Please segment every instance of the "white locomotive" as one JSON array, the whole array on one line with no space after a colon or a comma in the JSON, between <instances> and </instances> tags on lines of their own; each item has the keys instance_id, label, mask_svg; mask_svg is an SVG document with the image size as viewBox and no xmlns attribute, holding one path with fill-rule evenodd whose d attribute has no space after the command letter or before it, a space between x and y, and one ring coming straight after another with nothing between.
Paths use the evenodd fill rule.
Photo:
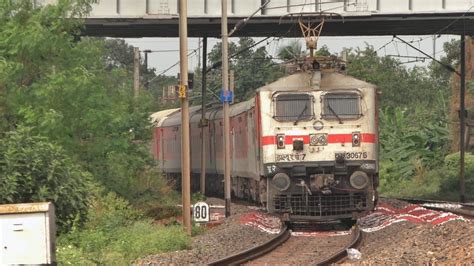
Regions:
<instances>
[{"instance_id":1,"label":"white locomotive","mask_svg":"<svg viewBox=\"0 0 474 266\"><path fill-rule=\"evenodd\" d=\"M377 196L376 188L378 184L378 135L377 92L376 86L344 74L340 69L321 64L314 60L307 71L302 70L257 89L255 98L230 106L232 192L234 197L248 199L263 203L269 212L280 213L287 221L314 220L355 219L374 208ZM223 193L223 133L222 106L218 105L206 113L209 124L203 137L199 125L201 118L200 107L190 107L191 157L192 185L196 190L199 185L201 138L205 138L207 152L206 165L206 191ZM163 172L180 180L181 166L181 115L179 109L160 111L152 116L156 126L154 134L153 152Z\"/></svg>"}]
</instances>

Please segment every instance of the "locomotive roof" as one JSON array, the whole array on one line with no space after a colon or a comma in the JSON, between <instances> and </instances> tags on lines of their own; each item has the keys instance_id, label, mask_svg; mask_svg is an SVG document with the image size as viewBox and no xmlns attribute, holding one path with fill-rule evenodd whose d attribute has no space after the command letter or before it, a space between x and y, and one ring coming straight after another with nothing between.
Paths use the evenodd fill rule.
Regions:
<instances>
[{"instance_id":1,"label":"locomotive roof","mask_svg":"<svg viewBox=\"0 0 474 266\"><path fill-rule=\"evenodd\" d=\"M160 126L160 121L161 123L162 119L167 117L180 110L180 108L176 108L172 109L169 109L156 112L150 115L150 119L153 125L154 123L155 125L156 126Z\"/></svg>"},{"instance_id":2,"label":"locomotive roof","mask_svg":"<svg viewBox=\"0 0 474 266\"><path fill-rule=\"evenodd\" d=\"M344 89L363 88L376 88L376 86L372 84L353 77L352 76L336 72L300 72L281 78L274 82L266 85L258 89L257 91L275 91L284 90L288 91L307 90L311 89L318 90Z\"/></svg>"}]
</instances>

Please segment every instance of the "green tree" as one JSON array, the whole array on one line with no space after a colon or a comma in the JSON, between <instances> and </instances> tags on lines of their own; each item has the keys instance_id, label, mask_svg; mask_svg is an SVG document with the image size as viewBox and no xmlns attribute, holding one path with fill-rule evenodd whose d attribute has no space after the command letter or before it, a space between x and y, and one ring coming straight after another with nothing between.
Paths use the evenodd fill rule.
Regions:
<instances>
[{"instance_id":1,"label":"green tree","mask_svg":"<svg viewBox=\"0 0 474 266\"><path fill-rule=\"evenodd\" d=\"M10 131L22 125L33 128L32 135L47 136L50 141L63 147L65 151L97 180L113 191L130 199L133 195L133 184L137 178L150 174L154 175L153 164L147 144L151 136L151 132L148 119L154 102L150 94L145 91L135 100L132 91L132 77L130 71L118 63L114 65L106 64L106 45L103 40L86 38L80 41L75 37L82 28L82 21L70 17L80 15L88 10L90 1L59 1L57 5L48 5L42 8L34 8L30 1L3 1L0 10L2 21L0 25L0 90L2 94L2 101L0 133Z\"/></svg>"},{"instance_id":2,"label":"green tree","mask_svg":"<svg viewBox=\"0 0 474 266\"><path fill-rule=\"evenodd\" d=\"M440 57L439 61L445 65L451 66L455 69L459 65L460 59L460 40L452 39L450 41L443 44L443 49L445 56ZM448 88L449 86L449 82L453 74L453 73L440 64L434 61L432 61L429 66L430 73L430 77L436 81L440 86ZM449 95L450 89L445 92Z\"/></svg>"},{"instance_id":3,"label":"green tree","mask_svg":"<svg viewBox=\"0 0 474 266\"><path fill-rule=\"evenodd\" d=\"M256 42L251 38L243 37L236 43L229 43L229 56L238 52L240 53L229 61L229 69L233 69L235 74L235 98L237 102L247 99L255 94L255 90L267 83L275 80L284 74L281 68L272 61L271 57L267 52L264 46L257 48L248 48L253 46ZM209 87L218 94L222 84L221 73L221 68L214 68L208 75L209 83ZM210 61L211 65L216 65L220 66L221 56L221 43L217 43L212 49L208 57Z\"/></svg>"},{"instance_id":4,"label":"green tree","mask_svg":"<svg viewBox=\"0 0 474 266\"><path fill-rule=\"evenodd\" d=\"M287 45L279 47L277 51L277 55L279 59L288 60L297 59L304 55L304 52L302 46L300 42L296 40L293 41Z\"/></svg>"},{"instance_id":5,"label":"green tree","mask_svg":"<svg viewBox=\"0 0 474 266\"><path fill-rule=\"evenodd\" d=\"M296 40L287 45L279 47L277 51L277 55L279 59L286 60L298 59L302 57L306 56L310 53L305 52L300 42ZM331 54L328 47L324 45L314 53L317 56L330 56Z\"/></svg>"},{"instance_id":6,"label":"green tree","mask_svg":"<svg viewBox=\"0 0 474 266\"><path fill-rule=\"evenodd\" d=\"M4 138L0 139L0 204L11 203L40 202L49 201L54 202L58 224L61 231L67 230L76 222L83 222L86 218L88 198L91 185L91 177L89 173L83 170L69 158L63 149L57 145L50 142L45 138L31 135L31 129L21 127L14 131L7 132Z\"/></svg>"},{"instance_id":7,"label":"green tree","mask_svg":"<svg viewBox=\"0 0 474 266\"><path fill-rule=\"evenodd\" d=\"M321 48L316 51L315 55L320 56L330 56L331 54L328 47L325 45L324 44Z\"/></svg>"},{"instance_id":8,"label":"green tree","mask_svg":"<svg viewBox=\"0 0 474 266\"><path fill-rule=\"evenodd\" d=\"M381 102L381 107L393 107L410 108L423 105L426 108L437 108L441 102L446 102L446 93L449 89L440 85L431 78L428 70L423 67L416 67L409 69L402 65L399 61L387 56L383 57L379 57L372 46L368 46L363 50L359 48L350 52L348 57L349 63L348 70L348 74L374 84L378 85L382 93Z\"/></svg>"},{"instance_id":9,"label":"green tree","mask_svg":"<svg viewBox=\"0 0 474 266\"><path fill-rule=\"evenodd\" d=\"M153 110L161 110L169 107L173 107L174 105L165 104L160 102L162 95L162 89L170 85L174 85L178 83L177 77L162 75L156 75L156 69L145 65L143 50L141 51L140 62L140 80L141 88L149 93L154 98L152 106ZM98 39L104 42L104 52L103 59L109 70L113 70L118 68L126 71L132 76L134 65L134 55L133 46L129 45L122 39Z\"/></svg>"},{"instance_id":10,"label":"green tree","mask_svg":"<svg viewBox=\"0 0 474 266\"><path fill-rule=\"evenodd\" d=\"M391 193L395 191L404 191L407 185L413 187L420 186L420 182L429 183L426 173L431 169L442 169L445 157L449 149L450 144L448 126L448 106L449 88L443 83L433 77L439 69L420 67L406 68L399 61L387 56L383 57L377 55L373 48L369 46L364 49L356 49L349 54L349 63L348 70L349 74L377 85L381 91L379 128L381 151L381 191ZM409 191L427 195L439 189L438 185L431 185Z\"/></svg>"}]
</instances>

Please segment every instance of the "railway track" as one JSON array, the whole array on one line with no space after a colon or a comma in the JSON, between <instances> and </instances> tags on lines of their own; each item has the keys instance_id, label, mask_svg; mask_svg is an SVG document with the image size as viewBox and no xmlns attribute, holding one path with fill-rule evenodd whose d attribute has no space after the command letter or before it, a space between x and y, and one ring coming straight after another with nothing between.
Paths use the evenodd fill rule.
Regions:
<instances>
[{"instance_id":1,"label":"railway track","mask_svg":"<svg viewBox=\"0 0 474 266\"><path fill-rule=\"evenodd\" d=\"M340 262L346 259L347 255L347 249L352 248L356 248L360 243L362 239L362 231L356 226L351 229L350 235L346 235L344 239L335 240L335 238L341 238L341 236L328 236L324 238L314 237L300 237L291 235L291 230L287 227L278 235L273 239L264 244L237 254L225 258L211 263L208 265L238 265L242 264L255 265L271 265L283 263L284 264L300 264L325 265ZM318 247L322 248L315 252L307 249L309 247ZM323 258L319 260L314 261L315 258ZM307 259L312 261L301 261ZM325 239L325 243L321 240Z\"/></svg>"},{"instance_id":2,"label":"railway track","mask_svg":"<svg viewBox=\"0 0 474 266\"><path fill-rule=\"evenodd\" d=\"M415 204L419 204L426 208L439 211L450 212L464 217L468 219L474 219L474 203L464 203L454 202L435 200L430 200L410 198L395 198L398 200L407 202Z\"/></svg>"},{"instance_id":3,"label":"railway track","mask_svg":"<svg viewBox=\"0 0 474 266\"><path fill-rule=\"evenodd\" d=\"M347 250L351 248L356 248L361 244L363 236L362 232L358 226L354 226L352 230L352 236L351 240L348 245L341 249L331 256L318 262L317 265L325 265L334 264L340 262L341 262L347 259Z\"/></svg>"},{"instance_id":4,"label":"railway track","mask_svg":"<svg viewBox=\"0 0 474 266\"><path fill-rule=\"evenodd\" d=\"M261 245L227 257L210 263L208 264L214 266L223 265L239 265L256 258L262 256L276 248L282 244L290 238L291 232L287 226L284 226L281 231L277 236Z\"/></svg>"}]
</instances>

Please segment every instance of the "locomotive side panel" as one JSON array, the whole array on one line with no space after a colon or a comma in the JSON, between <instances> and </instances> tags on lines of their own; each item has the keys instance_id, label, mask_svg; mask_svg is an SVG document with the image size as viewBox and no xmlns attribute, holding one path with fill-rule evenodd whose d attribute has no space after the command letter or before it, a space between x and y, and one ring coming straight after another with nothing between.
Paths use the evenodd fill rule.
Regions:
<instances>
[{"instance_id":1,"label":"locomotive side panel","mask_svg":"<svg viewBox=\"0 0 474 266\"><path fill-rule=\"evenodd\" d=\"M256 169L256 158L255 151L251 150L254 145L252 144L255 133L253 131L255 127L252 113L254 109L254 99L235 105L231 108L231 138L232 176L258 179L259 175Z\"/></svg>"},{"instance_id":2,"label":"locomotive side panel","mask_svg":"<svg viewBox=\"0 0 474 266\"><path fill-rule=\"evenodd\" d=\"M199 121L201 117L201 115L198 111L197 113L191 114L190 125L190 139L191 167L191 172L194 173L200 173L201 155L201 144L202 134L201 129L199 126Z\"/></svg>"},{"instance_id":3,"label":"locomotive side panel","mask_svg":"<svg viewBox=\"0 0 474 266\"><path fill-rule=\"evenodd\" d=\"M247 123L246 130L244 134L246 134L247 142L248 148L247 146L247 151L246 166L249 172L249 176L257 180L261 179L260 178L259 168L258 166L260 162L260 158L258 156L260 147L258 147L258 141L257 143L258 136L256 118L256 110L254 106L246 113L247 119Z\"/></svg>"},{"instance_id":4,"label":"locomotive side panel","mask_svg":"<svg viewBox=\"0 0 474 266\"><path fill-rule=\"evenodd\" d=\"M181 172L181 133L180 126L172 126L168 127L163 127L163 132L162 139L163 147L162 166L162 170L167 173L177 173Z\"/></svg>"}]
</instances>

